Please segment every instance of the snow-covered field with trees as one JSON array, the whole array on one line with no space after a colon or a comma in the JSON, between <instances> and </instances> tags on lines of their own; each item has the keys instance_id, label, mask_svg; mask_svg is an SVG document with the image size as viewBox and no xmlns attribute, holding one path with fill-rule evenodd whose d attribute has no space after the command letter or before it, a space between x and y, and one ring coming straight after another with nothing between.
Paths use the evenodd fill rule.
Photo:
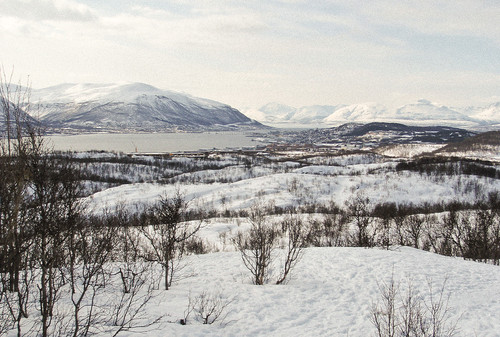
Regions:
<instances>
[{"instance_id":1,"label":"snow-covered field with trees","mask_svg":"<svg viewBox=\"0 0 500 337\"><path fill-rule=\"evenodd\" d=\"M359 151L339 154L299 152L218 152L184 155L132 155L95 152L53 155L56 167L79 172L81 191L72 179L45 187L50 190L59 184L63 203L45 204L49 211L56 205L65 211L59 215L61 223L72 224L62 230L63 236L46 232L29 244L38 255L34 256L34 268L20 271L20 292L3 291L0 335L153 336L499 336L500 242L500 171L497 163L474 159L440 158L421 159L418 154L429 151L433 146L412 147L410 156ZM6 271L2 277L5 287L11 282ZM55 291L42 299L42 289ZM49 311L43 309L42 304L51 306ZM40 193L35 185L33 195Z\"/></svg>"},{"instance_id":2,"label":"snow-covered field with trees","mask_svg":"<svg viewBox=\"0 0 500 337\"><path fill-rule=\"evenodd\" d=\"M184 272L191 276L178 282L168 291L159 291L158 304L153 305L147 310L152 316L167 314L166 322L158 330L147 332L149 336L362 336L376 336L376 330L371 322L373 306L382 302L380 287L390 282L392 273L399 286L399 296L403 297L410 282L423 308L430 304L432 292L435 300L444 285L443 318L446 326L456 325L457 336L498 336L500 325L497 315L500 305L498 290L500 286L500 271L499 267L450 257L446 257L406 247L395 247L389 250L380 249L324 247L305 249L302 258L294 270L289 282L284 285L267 284L262 286L253 285L238 253L224 252L189 256L186 261L190 268ZM179 320L185 317L190 295L193 299L204 293L221 298L221 303L225 304L224 319L211 325L203 325L196 310L190 313L186 326L178 324ZM130 332L130 336L141 336Z\"/></svg>"},{"instance_id":3,"label":"snow-covered field with trees","mask_svg":"<svg viewBox=\"0 0 500 337\"><path fill-rule=\"evenodd\" d=\"M275 157L273 161L252 158L257 163L249 163L250 159L239 156L215 157L211 161L181 158L173 161L181 161L193 172L181 173L179 169L166 185L157 181L139 182L108 188L89 197L90 205L97 209L112 208L117 204L128 204L133 206L139 203L153 203L159 196L180 191L192 206L208 211L213 210L220 211L246 209L259 200L285 208L312 205L328 205L333 202L338 205L342 205L350 198L358 194L368 197L372 203L394 202L400 204L445 203L453 201L472 203L500 189L500 180L483 176L455 174L423 173L396 169L398 161L394 159L371 154L343 156L307 156L297 158L296 153L294 158ZM115 175L131 181L140 176L141 168L136 166L136 171L128 169L129 175L123 174L119 167L107 167L113 171L110 175ZM211 169L202 169L202 165L210 165ZM171 174L171 170L165 169L166 174Z\"/></svg>"},{"instance_id":4,"label":"snow-covered field with trees","mask_svg":"<svg viewBox=\"0 0 500 337\"><path fill-rule=\"evenodd\" d=\"M159 291L150 312L152 317L166 315L159 328L148 335L204 336L208 335L275 336L288 335L359 336L378 335L373 314L385 310L383 295L393 280L395 286L394 303L395 327L402 327L409 294L413 296L422 316L437 315L443 330L436 335L477 336L499 336L500 323L495 314L499 308L498 291L500 284L500 270L497 266L437 254L399 245L395 242L385 249L379 246L370 248L348 247L306 247L285 285L274 284L286 254L286 238L277 244L269 271L269 280L262 286L253 286L251 273L247 270L231 238L251 228L247 217L234 216L257 205L269 209L273 207L293 212L298 211L305 227L326 217L318 208L347 207L358 197L369 200L369 204L426 205L456 203L472 204L499 190L500 181L496 178L458 173L424 173L396 169L400 159L367 153L338 156L311 156L302 152L264 156L265 160L227 155L218 155L205 159L176 159L194 168L204 160L220 167L175 175L167 185L156 181L121 185L98 192L88 198L90 209L97 212L112 209L118 205L133 212L138 204L153 204L160 196L181 194L191 208L219 215L204 220L197 235L207 253L183 257L183 267L169 291ZM199 298L208 298L214 306L222 310L221 317L210 325L203 324L198 303ZM448 213L438 211L426 220L428 226L438 227ZM286 215L271 215L266 218L269 223L281 223ZM181 319L186 319L186 325L179 324ZM350 231L357 230L351 224ZM412 147L415 152L424 152Z\"/></svg>"}]
</instances>

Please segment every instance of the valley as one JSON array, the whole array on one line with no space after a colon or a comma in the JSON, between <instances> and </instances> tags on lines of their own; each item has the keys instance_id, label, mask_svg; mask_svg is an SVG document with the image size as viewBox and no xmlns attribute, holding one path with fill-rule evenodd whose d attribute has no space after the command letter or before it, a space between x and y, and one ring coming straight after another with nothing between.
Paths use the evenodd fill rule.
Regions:
<instances>
[{"instance_id":1,"label":"valley","mask_svg":"<svg viewBox=\"0 0 500 337\"><path fill-rule=\"evenodd\" d=\"M462 256L464 246L456 245L467 220L472 221L484 210L493 217L492 234L500 229L498 194L500 187L500 163L497 144L494 151L469 139L468 146L476 147L475 157L457 157L459 146L448 156L440 152L446 146L441 143L392 144L381 147L350 150L318 147L277 148L272 145L251 150L217 150L159 155L92 152L74 154L74 159L83 170L88 191L86 204L89 211L102 215L116 209L129 214L140 212L163 196L175 196L178 192L186 202L189 224L203 224L182 259L183 267L177 271L170 291L153 299L147 310L148 315L155 317L168 312L161 329L152 328L147 334L161 336L164 331L178 335L202 336L231 335L278 335L297 333L307 336L320 335L370 335L374 330L371 320L374 304L379 301L382 286L394 280L403 294L411 283L420 299L428 305L434 296L444 296L443 327L455 329L457 337L478 334L494 337L499 326L492 317L498 308L493 292L500 286L500 272L493 259L488 263L473 262L479 259ZM290 218L300 222L307 236L301 256L286 285L273 285L286 254L288 238L284 232L273 250L273 261L269 271L269 282L262 286L254 286L234 244L234 238L252 228L253 212L257 209L263 214L266 224L279 227ZM222 318L207 326L202 324L195 311L186 315L190 303L201 295L216 299L223 310ZM366 243L358 241L359 228L354 211L361 205L361 219L367 219ZM456 221L451 233L446 231L448 221ZM187 326L179 324L179 319L187 319ZM141 249L149 250L144 241ZM445 241L448 234L453 241ZM497 151L496 159L490 156Z\"/></svg>"},{"instance_id":2,"label":"valley","mask_svg":"<svg viewBox=\"0 0 500 337\"><path fill-rule=\"evenodd\" d=\"M242 1L0 0L0 267L0 337L500 337L500 24L500 1L348 1L302 1L292 0Z\"/></svg>"},{"instance_id":3,"label":"valley","mask_svg":"<svg viewBox=\"0 0 500 337\"><path fill-rule=\"evenodd\" d=\"M318 128L281 129L264 126L224 104L163 91L142 84L124 85L64 85L42 92L46 100L38 111L43 132L33 133L34 118L18 108L14 126L27 133L14 138L8 105L3 123L8 132L4 142L0 179L1 250L0 335L42 335L209 336L345 335L364 336L391 330L390 316L399 330L420 328L420 337L436 329L449 336L496 336L500 323L494 318L500 307L495 295L500 283L500 131L483 132L452 126L417 125L388 122L352 122Z\"/></svg>"}]
</instances>

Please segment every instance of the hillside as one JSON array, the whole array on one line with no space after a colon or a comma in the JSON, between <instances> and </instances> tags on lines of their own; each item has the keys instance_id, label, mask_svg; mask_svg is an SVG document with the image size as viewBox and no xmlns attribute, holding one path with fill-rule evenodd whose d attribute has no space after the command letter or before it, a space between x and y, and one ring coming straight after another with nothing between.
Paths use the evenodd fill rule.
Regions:
<instances>
[{"instance_id":1,"label":"hillside","mask_svg":"<svg viewBox=\"0 0 500 337\"><path fill-rule=\"evenodd\" d=\"M455 156L471 158L481 158L485 160L489 160L500 161L500 131L491 131L489 132L485 132L469 138L463 139L462 141L448 144L434 153L446 156Z\"/></svg>"},{"instance_id":2,"label":"hillside","mask_svg":"<svg viewBox=\"0 0 500 337\"><path fill-rule=\"evenodd\" d=\"M437 290L445 283L445 296L449 296L447 323L452 324L458 321L456 336L497 336L500 323L494 316L500 309L496 291L500 285L500 268L493 266L444 257L410 248L403 247L390 250L355 248L307 248L289 283L281 286L275 285L256 286L249 283L247 272L238 253L218 253L190 257L186 274L192 272L193 276L185 279L170 290L158 304L149 308L148 313L153 316L167 312L172 323L163 325L161 330L149 331L148 336L174 335L179 336L375 336L374 327L370 321L372 304L381 300L378 285L389 281L392 272L403 289L411 280L417 294L426 302L430 300L428 282ZM204 292L219 294L223 300L228 303L225 320L209 325L202 325L194 313L189 317L187 325L181 325L177 322L185 316L189 296L195 297ZM140 334L131 334L128 336L143 336Z\"/></svg>"},{"instance_id":3,"label":"hillside","mask_svg":"<svg viewBox=\"0 0 500 337\"><path fill-rule=\"evenodd\" d=\"M500 146L500 131L492 131L488 132L485 132L469 138L467 138L457 143L449 144L441 149L442 152L449 152L460 151L464 152L477 149L482 147L489 146Z\"/></svg>"},{"instance_id":4,"label":"hillside","mask_svg":"<svg viewBox=\"0 0 500 337\"><path fill-rule=\"evenodd\" d=\"M422 312L437 303L443 304L439 314L445 327L456 326L456 336L496 336L500 323L496 318L500 305L496 297L500 283L498 260L499 244L494 239L500 225L498 195L500 185L498 165L486 162L480 164L483 170L469 173L467 164L477 164L470 161L442 160L430 170L414 168L414 161L388 157L365 151L275 152L268 149L261 151L220 151L145 155L97 152L53 155L53 158L68 158L82 168L81 176L87 198L80 200L87 216L118 226L83 226L85 230L104 230L78 236L86 244L71 247L109 247L110 254L90 292L84 296L84 307L93 305L100 320L90 323L90 333L97 335L148 336L368 336L376 334L371 320L375 305L381 304L383 289L393 278L398 288L398 310L409 285ZM190 241L179 246L173 265L172 284L165 290L163 278L166 274L154 252L160 242L153 239L165 234L165 227L149 219L159 208L147 208L164 196L180 195L183 200L180 235L187 237L186 228L200 228ZM274 228L276 237L270 251L272 258L264 285L252 285L251 275L234 244L240 234L248 233L258 218L266 228ZM491 231L487 235L488 245L476 255L475 244L460 244L469 237L458 231L452 232L453 242L443 236L448 224L471 224L476 229L485 214L491 221ZM285 284L276 285L291 237L284 232L290 222L301 230L304 249ZM63 314L55 319L50 331L72 332L72 288L65 284L60 290L55 310ZM36 297L40 292L37 283L32 286L30 313L22 322L23 333L40 324ZM122 331L115 317L124 311L138 313ZM202 316L212 309L223 310L213 324L203 324ZM262 211L262 219L251 216L253 209ZM360 125L351 124L342 129L349 133ZM361 227L369 241L359 241ZM461 256L487 262L483 263L464 260ZM107 233L110 237L100 242L97 238ZM130 284L135 284L133 293L125 290ZM5 304L0 314L9 317ZM88 265L82 264L82 280ZM15 334L14 328L7 327L9 335ZM491 209L473 208L488 205ZM160 322L149 326L158 317Z\"/></svg>"},{"instance_id":5,"label":"hillside","mask_svg":"<svg viewBox=\"0 0 500 337\"><path fill-rule=\"evenodd\" d=\"M311 129L300 131L276 131L275 134L279 134L279 139L282 143L295 144L320 144L332 146L350 147L355 146L359 148L370 147L377 147L383 145L392 144L428 143L443 144L451 142L456 142L475 135L476 133L463 129L445 126L414 126L395 123L374 122L366 124L354 123L347 123L337 127L325 128Z\"/></svg>"},{"instance_id":6,"label":"hillside","mask_svg":"<svg viewBox=\"0 0 500 337\"><path fill-rule=\"evenodd\" d=\"M23 128L31 126L35 126L39 125L38 120L32 117L23 111L19 111L19 116L17 117L23 126ZM6 132L6 116L4 108L0 101L0 133ZM11 126L11 130L15 130L15 126L14 126L16 118L14 110L15 110L13 105L11 105L11 109L10 114L11 112L10 120Z\"/></svg>"},{"instance_id":7,"label":"hillside","mask_svg":"<svg viewBox=\"0 0 500 337\"><path fill-rule=\"evenodd\" d=\"M500 326L494 315L500 307L495 295L500 281L500 269L496 266L447 257L411 248L394 246L387 250L379 248L331 247L306 248L287 285L276 286L272 281L263 286L252 285L249 274L230 239L250 227L246 216L236 216L239 211L247 209L257 202L287 209L295 209L310 202L316 205L344 205L345 201L360 191L373 202L422 205L455 202L473 202L479 194L486 195L499 189L499 180L470 175L441 173L433 175L411 171L395 171L398 161L366 153L337 156L292 152L280 154L271 153L265 158L248 158L249 167L234 154L221 154L195 159L175 156L167 160L204 166L193 172L181 171L174 173L168 184L146 183L130 184L108 189L93 195L91 202L97 210L119 204L130 209L139 202L152 202L160 195L172 195L179 186L190 205L206 210L216 209L221 214L233 214L233 217L216 217L206 220L199 236L204 244L212 253L187 257L178 283L173 286L165 297L158 300L148 311L151 316L168 313L170 322L148 334L152 336L170 334L178 336L345 336L370 336L376 333L370 320L372 305L380 300L380 289L393 275L402 294L409 282L413 285L415 294L424 307L443 286L447 305L446 319L449 324L457 323L457 336L495 336ZM180 319L186 317L190 297L194 299L201 294L215 296L227 305L225 320L204 326L194 312L189 316L187 325L179 324ZM443 214L432 214L426 223L440 225ZM322 219L322 214L302 214L309 223ZM278 248L274 253L276 263L280 262L284 252ZM273 215L267 220L278 223L283 215ZM277 266L272 265L272 278L279 272Z\"/></svg>"},{"instance_id":8,"label":"hillside","mask_svg":"<svg viewBox=\"0 0 500 337\"><path fill-rule=\"evenodd\" d=\"M87 131L109 131L116 132L139 131L170 131L178 129L195 131L212 130L223 130L243 128L261 127L261 125L245 116L237 110L225 104L170 91L161 90L150 85L139 83L126 83L122 84L65 84L32 91L32 100L39 107L35 115L54 133L62 130Z\"/></svg>"}]
</instances>

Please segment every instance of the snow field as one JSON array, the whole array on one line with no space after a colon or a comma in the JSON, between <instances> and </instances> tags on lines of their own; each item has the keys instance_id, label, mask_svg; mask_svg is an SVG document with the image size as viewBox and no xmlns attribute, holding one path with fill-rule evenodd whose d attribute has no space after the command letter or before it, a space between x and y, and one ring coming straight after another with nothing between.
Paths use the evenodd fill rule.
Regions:
<instances>
[{"instance_id":1,"label":"snow field","mask_svg":"<svg viewBox=\"0 0 500 337\"><path fill-rule=\"evenodd\" d=\"M193 276L181 280L168 291L162 291L157 299L161 303L148 308L151 315L168 314L167 320L171 323L163 323L161 329L148 332L148 336L365 336L374 335L375 331L370 319L372 304L378 301L380 294L378 283L389 281L392 273L403 289L409 279L423 301L429 298L428 282L432 283L434 290L438 290L445 282L445 295L449 296L449 322L458 321L459 336L498 336L500 322L496 315L500 309L498 290L500 286L500 269L496 266L465 261L461 259L446 257L406 247L396 247L391 250L355 248L305 248L303 257L291 274L292 278L287 285L268 284L260 287L250 284L249 273L244 267L239 254L234 252L206 254L187 257L185 261L189 268L182 271ZM204 291L217 294L228 301L227 316L222 324L203 325L191 314L185 327L177 322L185 315L189 296L195 297ZM138 336L142 334L129 332L128 336Z\"/></svg>"},{"instance_id":2,"label":"snow field","mask_svg":"<svg viewBox=\"0 0 500 337\"><path fill-rule=\"evenodd\" d=\"M163 194L173 195L179 189L189 202L191 207L200 207L206 210L214 209L220 211L245 209L253 205L257 200L283 207L315 203L327 205L332 201L341 206L351 196L361 192L374 203L385 202L408 203L418 204L424 202L435 203L455 201L473 202L479 197L478 193L486 194L500 189L500 180L470 176L452 176L432 177L406 171L397 173L380 171L373 174L339 175L327 175L336 173L337 167L331 166L313 166L297 169L289 173L279 173L227 183L192 183L169 185L162 185L154 183L142 183L123 185L99 192L88 198L92 209L99 211L106 207L111 209L118 204L125 204L132 208L139 203L153 203ZM475 190L472 186L479 186Z\"/></svg>"},{"instance_id":3,"label":"snow field","mask_svg":"<svg viewBox=\"0 0 500 337\"><path fill-rule=\"evenodd\" d=\"M393 274L402 294L410 281L422 303L429 303L429 283L435 295L444 284L445 296L449 296L449 322L458 322L459 332L456 336L500 336L500 321L497 317L500 307L500 267L443 256L406 247L394 247L390 250L357 248L306 248L301 260L292 272L289 284L277 286L272 283L262 286L252 286L249 273L231 242L236 232L248 228L248 220L243 218L219 219L206 220L198 235L213 253L187 256L182 260L185 267L179 274L179 279L169 291L158 291L154 304L147 307L147 314L152 317L167 314L167 318L157 329L147 332L147 336L373 336L376 330L370 321L372 307L380 298L379 285L389 281ZM369 198L372 204L380 202L413 203L435 203L455 201L474 202L476 198L500 189L500 180L471 176L429 176L407 171L395 172L395 161L361 155L356 157L318 158L306 159L311 166L298 167L294 162L286 163L286 170L253 165L248 171L243 166L229 167L219 170L206 170L183 174L184 182L175 184L139 183L119 186L98 192L88 199L90 209L96 212L122 205L132 210L139 204L152 204L164 193L171 196L180 191L193 209L225 211L247 209L256 203L285 207L312 204L328 205L332 201L341 206L352 196L359 194ZM192 311L186 326L178 323L185 316L190 296L193 300L202 293L220 295L227 305L227 316L222 324L203 325ZM278 248L272 272L277 277L281 252ZM126 336L140 336L144 334L129 332ZM280 218L272 217L271 222Z\"/></svg>"}]
</instances>

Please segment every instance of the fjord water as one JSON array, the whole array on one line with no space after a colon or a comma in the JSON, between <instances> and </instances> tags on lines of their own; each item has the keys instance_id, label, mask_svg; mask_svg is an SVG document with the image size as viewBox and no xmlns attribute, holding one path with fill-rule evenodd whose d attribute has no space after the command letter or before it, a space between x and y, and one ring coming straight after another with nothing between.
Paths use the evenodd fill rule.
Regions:
<instances>
[{"instance_id":1,"label":"fjord water","mask_svg":"<svg viewBox=\"0 0 500 337\"><path fill-rule=\"evenodd\" d=\"M130 153L134 152L145 153L164 153L184 151L193 151L205 149L213 149L238 148L255 146L261 143L253 140L250 134L245 132L205 132L201 133L152 133L130 134L91 134L69 135L55 135L47 137L50 146L57 151L89 151L93 150L112 151Z\"/></svg>"}]
</instances>

